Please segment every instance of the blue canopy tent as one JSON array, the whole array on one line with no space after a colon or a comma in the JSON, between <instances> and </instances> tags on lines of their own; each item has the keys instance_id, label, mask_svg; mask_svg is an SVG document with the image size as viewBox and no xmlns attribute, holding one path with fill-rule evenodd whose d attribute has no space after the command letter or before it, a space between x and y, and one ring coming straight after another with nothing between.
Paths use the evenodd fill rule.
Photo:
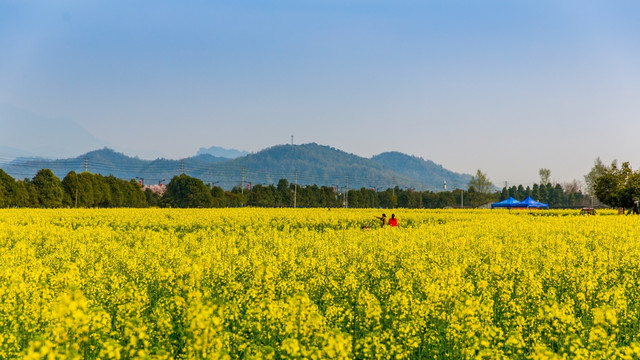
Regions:
<instances>
[{"instance_id":1,"label":"blue canopy tent","mask_svg":"<svg viewBox=\"0 0 640 360\"><path fill-rule=\"evenodd\" d=\"M527 198L520 202L513 205L512 207L517 208L528 208L549 209L549 208L548 204L546 204L539 202L535 200L530 197L527 197Z\"/></svg>"},{"instance_id":2,"label":"blue canopy tent","mask_svg":"<svg viewBox=\"0 0 640 360\"><path fill-rule=\"evenodd\" d=\"M518 207L515 205L520 203L521 202L511 197L496 203L491 204L491 208L509 208Z\"/></svg>"}]
</instances>

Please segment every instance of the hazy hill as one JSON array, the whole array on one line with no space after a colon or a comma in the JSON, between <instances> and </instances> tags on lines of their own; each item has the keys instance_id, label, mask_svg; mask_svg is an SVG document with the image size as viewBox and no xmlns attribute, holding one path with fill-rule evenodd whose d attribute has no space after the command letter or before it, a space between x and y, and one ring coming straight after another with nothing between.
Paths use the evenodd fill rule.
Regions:
<instances>
[{"instance_id":1,"label":"hazy hill","mask_svg":"<svg viewBox=\"0 0 640 360\"><path fill-rule=\"evenodd\" d=\"M8 146L0 145L0 163L7 163L19 157L24 157L22 158L30 157L34 157L34 154L23 150Z\"/></svg>"},{"instance_id":2,"label":"hazy hill","mask_svg":"<svg viewBox=\"0 0 640 360\"><path fill-rule=\"evenodd\" d=\"M212 166L213 171L210 175L214 178L227 179L240 183L242 176L242 169L245 169L245 183L250 182L254 184L266 184L277 183L279 179L286 178L291 182L295 182L295 174L298 173L298 183L303 185L312 184L345 187L348 179L350 189L365 187L376 188L388 188L392 186L394 176L400 186L408 186L413 180L386 168L368 159L326 146L311 143L302 145L279 145L239 158Z\"/></svg>"},{"instance_id":3,"label":"hazy hill","mask_svg":"<svg viewBox=\"0 0 640 360\"><path fill-rule=\"evenodd\" d=\"M449 189L453 189L456 187L466 188L471 178L470 174L462 174L450 171L432 161L423 159L419 157L407 155L399 152L385 152L370 158L375 162L389 169L397 172L409 178L417 180L423 186L428 190L442 190L445 180Z\"/></svg>"},{"instance_id":4,"label":"hazy hill","mask_svg":"<svg viewBox=\"0 0 640 360\"><path fill-rule=\"evenodd\" d=\"M196 155L211 155L217 157L232 159L248 155L249 153L246 151L241 151L234 149L227 149L220 147L212 146L208 148L200 148Z\"/></svg>"},{"instance_id":5,"label":"hazy hill","mask_svg":"<svg viewBox=\"0 0 640 360\"><path fill-rule=\"evenodd\" d=\"M144 160L137 157L131 157L107 148L96 150L74 158L52 160L44 159L20 158L1 166L7 173L16 178L33 177L38 170L44 168L50 169L61 179L70 171L81 172L85 170L85 161L89 172L115 176L124 179L143 178L147 184L162 182L164 178L167 182L175 175L180 173L181 166L188 168L206 169L213 163L229 160L208 155L201 155L179 160L160 159L152 160Z\"/></svg>"},{"instance_id":6,"label":"hazy hill","mask_svg":"<svg viewBox=\"0 0 640 360\"><path fill-rule=\"evenodd\" d=\"M90 152L74 158L53 160L41 159L17 159L0 167L15 178L33 177L40 168L49 168L61 179L70 171L82 172L85 168L85 158L88 172L114 176L125 179L142 178L147 185L170 181L173 176L178 175L183 171L188 175L202 179L206 183L215 184L227 189L244 184L276 184L283 177L292 183L297 180L300 185L316 184L344 188L347 183L347 175L350 189L369 188L387 189L395 185L400 187L438 191L442 189L442 182L446 180L451 185L466 186L471 176L452 172L429 161L399 153L384 153L369 159L352 154L330 147L313 143L301 145L282 145L274 146L252 154L233 159L227 159L206 154L179 160L162 159L144 160L119 153L107 148Z\"/></svg>"},{"instance_id":7,"label":"hazy hill","mask_svg":"<svg viewBox=\"0 0 640 360\"><path fill-rule=\"evenodd\" d=\"M36 156L52 158L59 157L69 157L98 147L107 145L105 141L99 139L73 120L50 118L18 109L5 104L0 104L0 144L5 148L12 148L20 151L6 152L2 149L0 155L7 157L13 153L13 158L20 156Z\"/></svg>"}]
</instances>

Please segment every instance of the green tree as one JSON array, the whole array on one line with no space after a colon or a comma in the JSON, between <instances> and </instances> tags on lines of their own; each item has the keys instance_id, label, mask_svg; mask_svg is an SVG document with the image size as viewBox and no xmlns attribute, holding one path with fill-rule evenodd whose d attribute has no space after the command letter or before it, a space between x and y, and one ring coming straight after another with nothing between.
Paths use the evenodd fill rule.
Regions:
<instances>
[{"instance_id":1,"label":"green tree","mask_svg":"<svg viewBox=\"0 0 640 360\"><path fill-rule=\"evenodd\" d=\"M220 187L214 185L211 189L211 192L213 200L212 207L220 208L225 206L225 191Z\"/></svg>"},{"instance_id":2,"label":"green tree","mask_svg":"<svg viewBox=\"0 0 640 360\"><path fill-rule=\"evenodd\" d=\"M63 194L63 190L61 182L50 169L40 169L31 181L32 185L35 190L39 206L49 208L59 208L62 204Z\"/></svg>"},{"instance_id":3,"label":"green tree","mask_svg":"<svg viewBox=\"0 0 640 360\"><path fill-rule=\"evenodd\" d=\"M549 206L552 207L565 207L566 205L567 204L563 203L563 198L564 192L562 187L560 184L556 184L556 186L552 188L551 195L549 201Z\"/></svg>"},{"instance_id":4,"label":"green tree","mask_svg":"<svg viewBox=\"0 0 640 360\"><path fill-rule=\"evenodd\" d=\"M586 187L586 194L592 198L596 197L596 182L598 177L599 177L606 171L607 167L601 160L599 156L594 162L594 165L588 174L584 176L585 183Z\"/></svg>"},{"instance_id":5,"label":"green tree","mask_svg":"<svg viewBox=\"0 0 640 360\"><path fill-rule=\"evenodd\" d=\"M508 198L509 198L509 192L507 188L508 187L503 187L501 192L500 195L500 201L505 200Z\"/></svg>"},{"instance_id":6,"label":"green tree","mask_svg":"<svg viewBox=\"0 0 640 360\"><path fill-rule=\"evenodd\" d=\"M248 195L247 205L251 206L268 207L275 205L275 198L274 193L276 187L270 186L265 187L260 184L256 184L258 185L253 186L251 190Z\"/></svg>"},{"instance_id":7,"label":"green tree","mask_svg":"<svg viewBox=\"0 0 640 360\"><path fill-rule=\"evenodd\" d=\"M18 182L19 184L22 183L26 192L26 194L24 206L34 208L41 207L38 198L38 194L37 190L34 186L32 180L26 177L24 180Z\"/></svg>"},{"instance_id":8,"label":"green tree","mask_svg":"<svg viewBox=\"0 0 640 360\"><path fill-rule=\"evenodd\" d=\"M15 180L9 175L0 168L0 207L8 207L19 206L17 196L17 185Z\"/></svg>"},{"instance_id":9,"label":"green tree","mask_svg":"<svg viewBox=\"0 0 640 360\"><path fill-rule=\"evenodd\" d=\"M527 194L525 189L522 184L518 185L516 194L515 198L519 200L522 200L527 197Z\"/></svg>"},{"instance_id":10,"label":"green tree","mask_svg":"<svg viewBox=\"0 0 640 360\"><path fill-rule=\"evenodd\" d=\"M31 199L29 192L25 183L25 181L18 180L16 183L16 196L15 200L16 200L15 206L22 207L33 207L34 205Z\"/></svg>"},{"instance_id":11,"label":"green tree","mask_svg":"<svg viewBox=\"0 0 640 360\"><path fill-rule=\"evenodd\" d=\"M618 207L629 208L633 206L636 199L640 199L640 173L632 171L629 162L624 162L619 169L615 160L610 167L605 168L601 175L596 178L595 189L595 193L599 201L611 207Z\"/></svg>"},{"instance_id":12,"label":"green tree","mask_svg":"<svg viewBox=\"0 0 640 360\"><path fill-rule=\"evenodd\" d=\"M213 204L213 198L210 191L202 180L183 174L178 176L174 176L168 185L164 196L165 200L171 207L188 208L211 207Z\"/></svg>"},{"instance_id":13,"label":"green tree","mask_svg":"<svg viewBox=\"0 0 640 360\"><path fill-rule=\"evenodd\" d=\"M71 171L62 179L62 185L64 193L63 200L63 205L66 207L76 207L77 203L77 197L80 192L79 189L79 183L77 175L75 171Z\"/></svg>"},{"instance_id":14,"label":"green tree","mask_svg":"<svg viewBox=\"0 0 640 360\"><path fill-rule=\"evenodd\" d=\"M134 178L129 181L121 181L123 196L123 206L127 207L138 208L142 208L148 206L144 192L143 193L142 188L139 184Z\"/></svg>"},{"instance_id":15,"label":"green tree","mask_svg":"<svg viewBox=\"0 0 640 360\"><path fill-rule=\"evenodd\" d=\"M125 188L128 187L127 182L123 180L119 179L112 175L105 177L105 181L108 185L111 199L109 206L112 207L120 207L124 206L125 202Z\"/></svg>"},{"instance_id":16,"label":"green tree","mask_svg":"<svg viewBox=\"0 0 640 360\"><path fill-rule=\"evenodd\" d=\"M92 185L94 198L93 206L100 207L106 207L110 206L111 200L111 194L109 185L101 174L91 174L91 177L90 177Z\"/></svg>"},{"instance_id":17,"label":"green tree","mask_svg":"<svg viewBox=\"0 0 640 360\"><path fill-rule=\"evenodd\" d=\"M542 185L546 185L550 183L550 176L551 172L550 170L545 168L541 168L539 171L540 180L540 184Z\"/></svg>"},{"instance_id":18,"label":"green tree","mask_svg":"<svg viewBox=\"0 0 640 360\"><path fill-rule=\"evenodd\" d=\"M478 169L475 176L473 176L469 182L468 186L469 188L473 187L476 192L482 194L489 194L492 190L494 186L488 177L486 173L484 173L479 169Z\"/></svg>"},{"instance_id":19,"label":"green tree","mask_svg":"<svg viewBox=\"0 0 640 360\"><path fill-rule=\"evenodd\" d=\"M549 191L547 186L542 185L539 189L539 198L541 199L537 200L544 203L548 203L549 201Z\"/></svg>"},{"instance_id":20,"label":"green tree","mask_svg":"<svg viewBox=\"0 0 640 360\"><path fill-rule=\"evenodd\" d=\"M148 205L152 207L159 207L161 204L161 199L158 193L153 191L149 188L146 188L144 191L146 199Z\"/></svg>"},{"instance_id":21,"label":"green tree","mask_svg":"<svg viewBox=\"0 0 640 360\"><path fill-rule=\"evenodd\" d=\"M94 194L94 175L86 171L76 175L75 171L71 171L63 178L62 183L63 189L65 193L64 200L64 205L72 207L92 207L97 206Z\"/></svg>"},{"instance_id":22,"label":"green tree","mask_svg":"<svg viewBox=\"0 0 640 360\"><path fill-rule=\"evenodd\" d=\"M540 186L537 184L533 184L531 192L531 196L534 200L539 201L540 201Z\"/></svg>"},{"instance_id":23,"label":"green tree","mask_svg":"<svg viewBox=\"0 0 640 360\"><path fill-rule=\"evenodd\" d=\"M276 200L276 206L282 207L286 207L293 206L293 195L287 180L283 178L278 181L277 187Z\"/></svg>"}]
</instances>

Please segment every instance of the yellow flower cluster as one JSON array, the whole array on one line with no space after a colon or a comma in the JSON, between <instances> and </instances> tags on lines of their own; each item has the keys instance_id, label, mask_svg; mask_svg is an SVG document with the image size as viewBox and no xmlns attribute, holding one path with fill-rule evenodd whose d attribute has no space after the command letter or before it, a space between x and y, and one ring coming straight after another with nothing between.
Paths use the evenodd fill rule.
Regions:
<instances>
[{"instance_id":1,"label":"yellow flower cluster","mask_svg":"<svg viewBox=\"0 0 640 360\"><path fill-rule=\"evenodd\" d=\"M603 210L596 216L579 216L577 211L396 210L399 228L380 228L374 217L380 210L310 209L244 209L116 209L0 210L0 359L174 359L357 359L492 358L536 359L559 358L597 359L640 358L640 217L618 216Z\"/></svg>"}]
</instances>

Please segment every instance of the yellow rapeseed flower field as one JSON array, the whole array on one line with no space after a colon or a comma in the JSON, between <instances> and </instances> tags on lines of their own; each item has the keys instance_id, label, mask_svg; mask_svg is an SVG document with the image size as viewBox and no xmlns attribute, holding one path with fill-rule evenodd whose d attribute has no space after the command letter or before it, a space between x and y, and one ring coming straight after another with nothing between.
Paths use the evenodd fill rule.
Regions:
<instances>
[{"instance_id":1,"label":"yellow rapeseed flower field","mask_svg":"<svg viewBox=\"0 0 640 360\"><path fill-rule=\"evenodd\" d=\"M0 210L0 359L174 359L431 359L440 358L535 359L558 358L597 359L640 358L640 217L618 216L603 210L595 216L578 216L577 211L395 210L399 228L381 228L375 218L381 210L309 209L244 209L230 209ZM370 230L361 227L370 222Z\"/></svg>"}]
</instances>

